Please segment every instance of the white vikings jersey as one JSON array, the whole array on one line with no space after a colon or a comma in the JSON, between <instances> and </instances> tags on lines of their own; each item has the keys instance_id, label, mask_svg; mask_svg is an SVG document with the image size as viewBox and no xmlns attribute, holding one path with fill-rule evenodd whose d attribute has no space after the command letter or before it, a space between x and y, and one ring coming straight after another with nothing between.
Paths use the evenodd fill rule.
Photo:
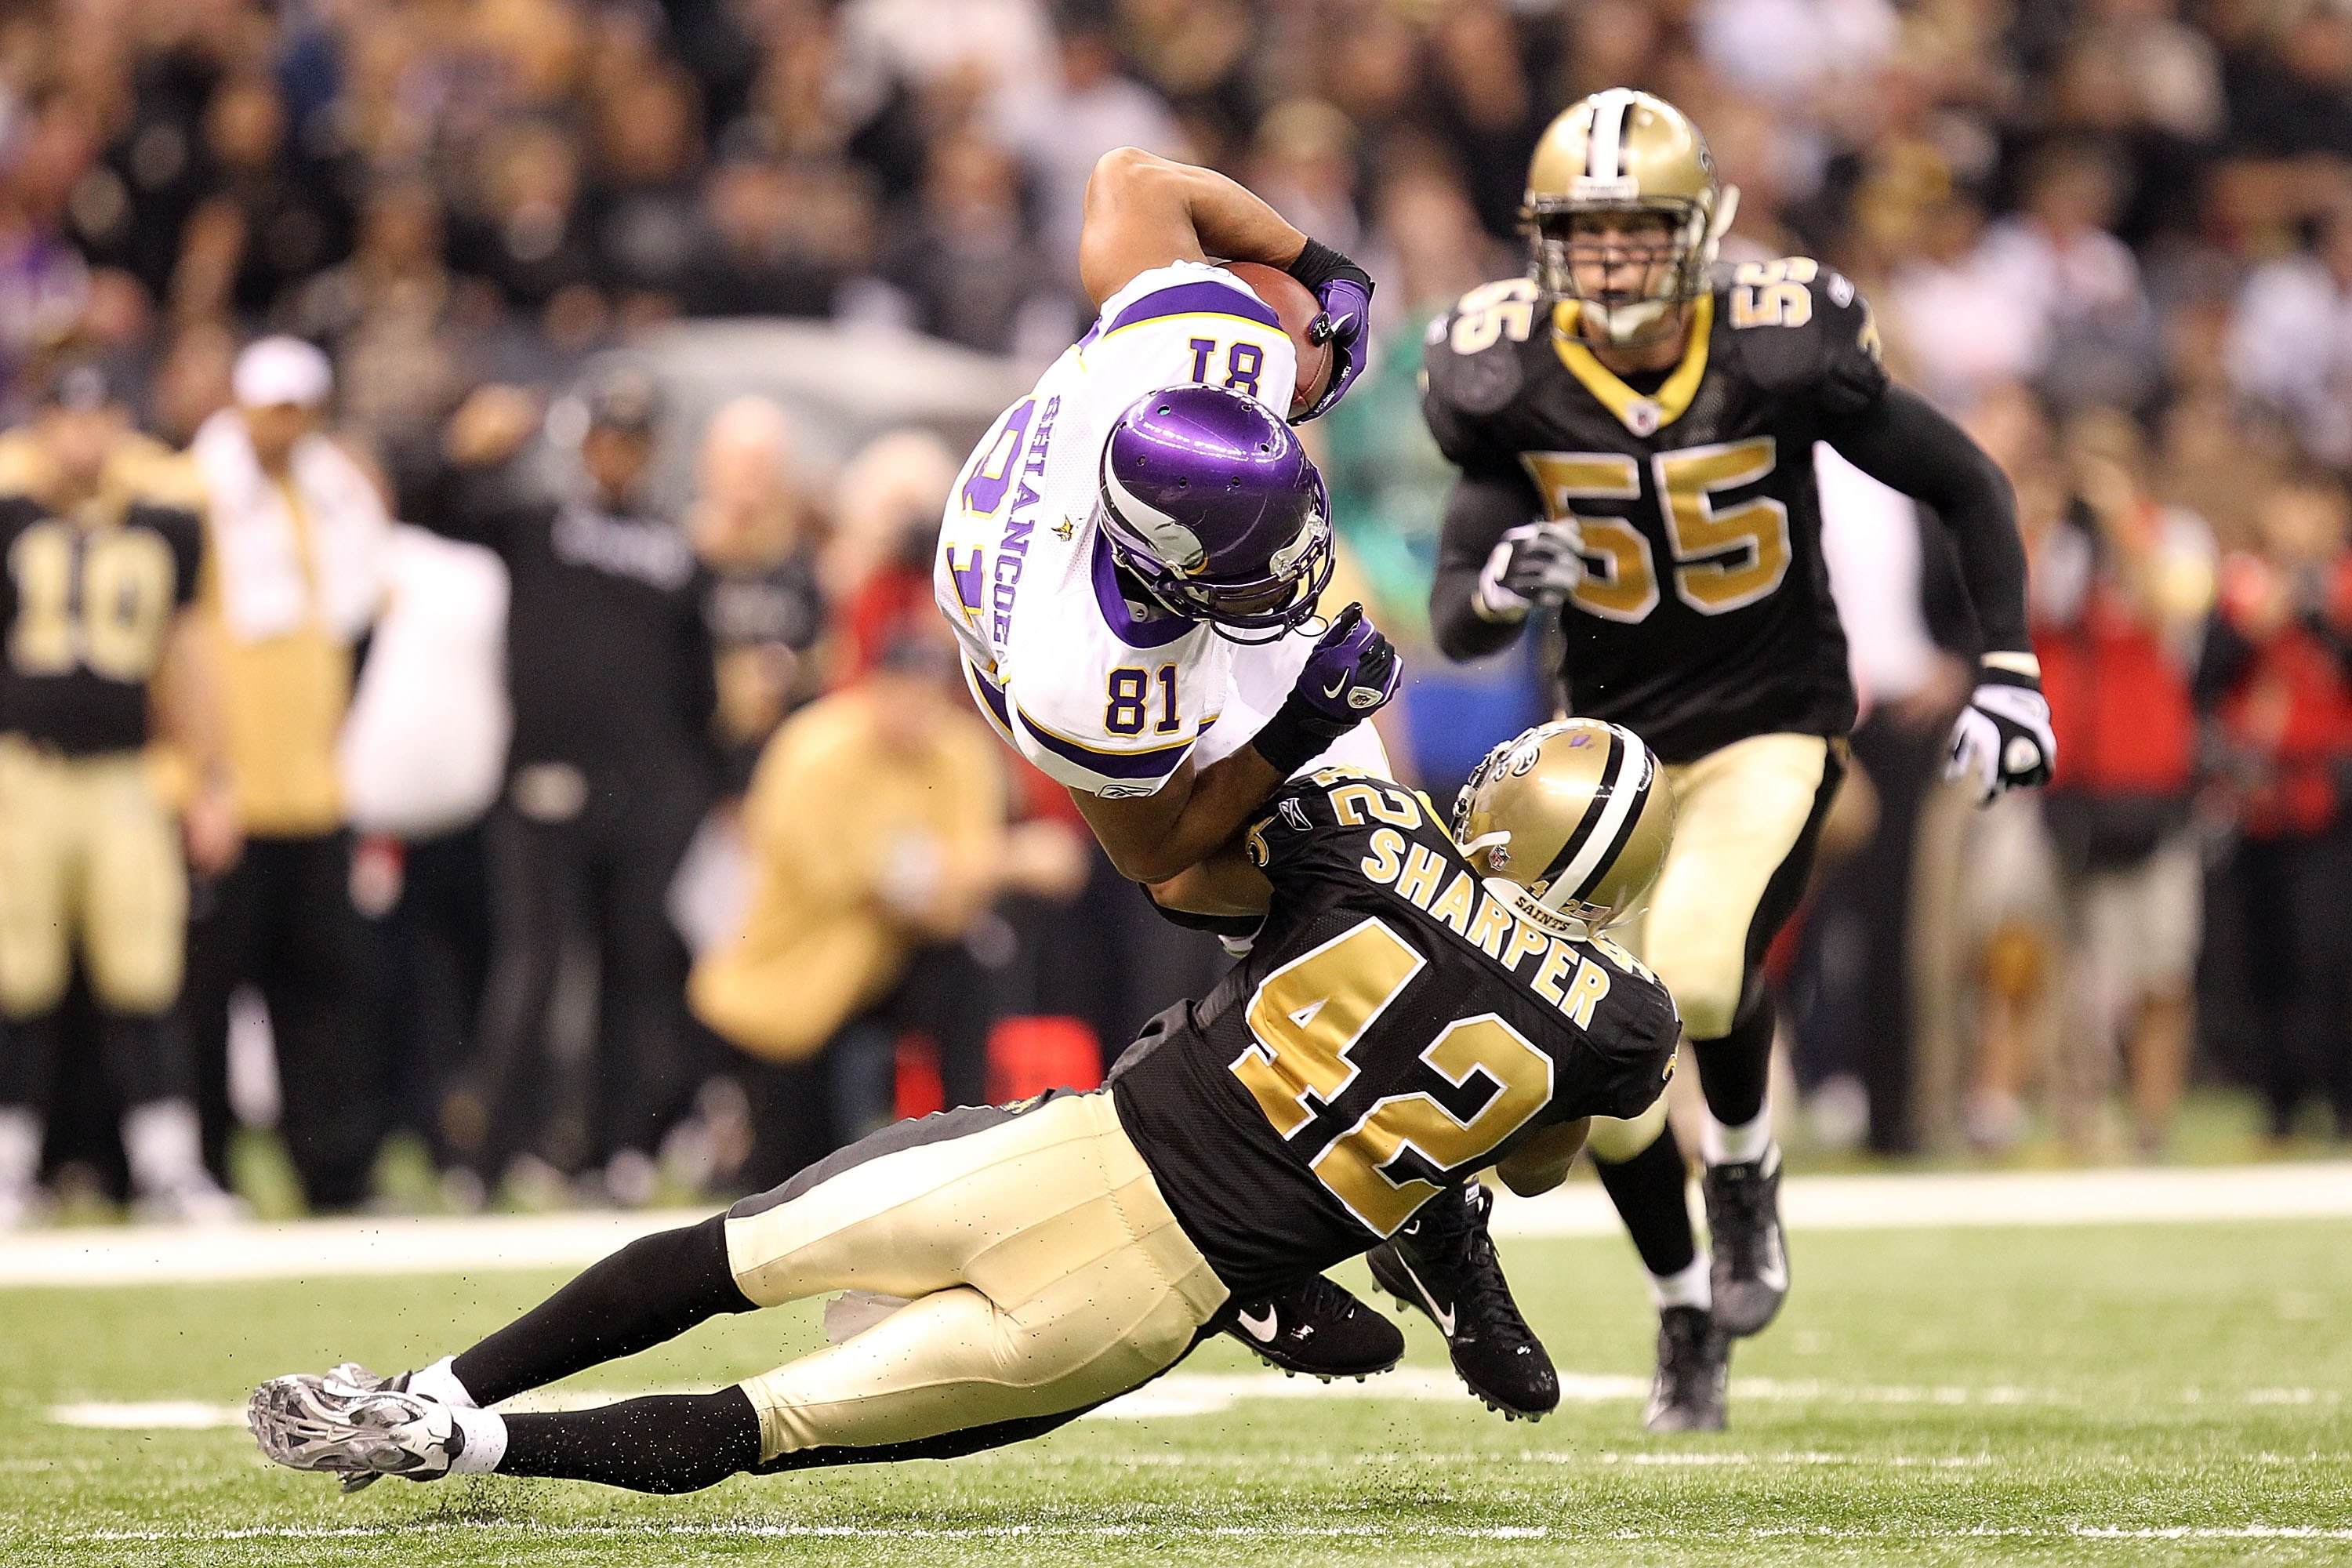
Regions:
<instances>
[{"instance_id":1,"label":"white vikings jersey","mask_svg":"<svg viewBox=\"0 0 2352 1568\"><path fill-rule=\"evenodd\" d=\"M1124 601L1095 518L1100 455L1116 419L1148 391L1198 382L1245 393L1284 416L1296 381L1295 349L1272 310L1225 270L1200 263L1180 262L1140 274L1106 302L1092 330L1049 367L1029 395L1002 415L966 461L949 500L935 569L935 594L962 647L968 681L984 714L1024 757L1067 788L1108 798L1153 795L1190 755L1203 767L1245 744L1286 697L1317 637L1298 631L1265 646L1234 645L1202 623L1164 616L1140 616ZM1362 724L1309 768L1341 760L1385 775L1386 761L1370 724Z\"/></svg>"}]
</instances>

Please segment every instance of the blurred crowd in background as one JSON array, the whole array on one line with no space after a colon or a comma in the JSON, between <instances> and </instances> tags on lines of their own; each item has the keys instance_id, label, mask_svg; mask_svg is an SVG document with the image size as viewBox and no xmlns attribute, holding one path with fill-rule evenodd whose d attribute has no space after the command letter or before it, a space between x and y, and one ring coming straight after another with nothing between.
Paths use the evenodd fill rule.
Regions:
<instances>
[{"instance_id":1,"label":"blurred crowd in background","mask_svg":"<svg viewBox=\"0 0 2352 1568\"><path fill-rule=\"evenodd\" d=\"M970 430L908 428L820 455L775 403L740 396L696 419L628 358L681 319L791 317L929 335L1031 372L1084 329L1075 252L1083 184L1100 153L1130 143L1226 170L1379 279L1373 369L1309 437L1330 479L1354 582L1412 672L1384 727L1401 770L1436 795L1547 703L1538 647L1460 669L1428 647L1424 599L1449 471L1419 423L1422 329L1469 287L1525 269L1514 227L1528 155L1550 115L1601 86L1647 87L1694 115L1741 198L1726 255L1822 257L1872 298L1894 372L1959 416L2015 481L2061 759L2055 786L1977 814L1936 784L1938 744L1966 692L1972 629L1940 537L1901 499L1824 458L1830 554L1866 706L1855 770L1802 926L1783 946L1793 1136L1891 1152L1999 1151L2051 1129L2082 1157L2167 1152L2186 1083L2230 1080L2258 1096L2270 1134L2352 1136L2352 6L2321 0L48 0L0 16L0 373L26 419L43 352L68 337L121 369L141 429L181 447L238 400L239 354L273 334L323 350L319 395L271 392L366 480L332 524L343 546L294 584L320 681L289 702L282 659L226 663L243 849L195 860L184 1025L208 1162L224 1173L237 1122L277 1122L313 1207L366 1204L387 1138L421 1142L456 1203L764 1184L887 1114L1086 1078L1153 1008L1216 972L1216 948L1153 921L1057 798L979 728L929 605L929 536ZM111 1178L104 1074L68 1064L45 1164ZM257 621L217 520L205 605L233 647Z\"/></svg>"}]
</instances>

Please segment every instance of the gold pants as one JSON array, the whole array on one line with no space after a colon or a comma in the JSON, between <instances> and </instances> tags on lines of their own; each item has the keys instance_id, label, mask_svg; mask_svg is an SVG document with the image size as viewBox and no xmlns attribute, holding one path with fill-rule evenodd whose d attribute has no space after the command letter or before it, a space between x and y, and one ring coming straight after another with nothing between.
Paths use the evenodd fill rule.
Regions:
<instances>
[{"instance_id":1,"label":"gold pants","mask_svg":"<svg viewBox=\"0 0 2352 1568\"><path fill-rule=\"evenodd\" d=\"M1090 1406L1140 1384L1179 1360L1229 1293L1178 1226L1105 1093L1058 1098L1018 1115L969 1110L885 1131L871 1159L826 1162L776 1193L736 1205L725 1226L737 1286L761 1306L848 1289L910 1299L909 1303L848 1342L802 1358L741 1384L760 1415L762 1462L813 1446L879 1446Z\"/></svg>"},{"instance_id":2,"label":"gold pants","mask_svg":"<svg viewBox=\"0 0 2352 1568\"><path fill-rule=\"evenodd\" d=\"M1692 762L1665 768L1677 801L1675 836L1643 912L1620 938L1655 971L1678 1006L1686 1034L1694 1039L1719 1038L1732 1029L1745 986L1758 914L1775 877L1799 847L1826 784L1832 782L1830 742L1817 736L1777 732L1737 742ZM1790 902L1801 889L1783 889Z\"/></svg>"},{"instance_id":3,"label":"gold pants","mask_svg":"<svg viewBox=\"0 0 2352 1568\"><path fill-rule=\"evenodd\" d=\"M100 1005L125 1015L159 1015L175 1001L183 975L187 887L177 825L152 785L143 757L135 752L67 759L12 740L0 740L0 1011L20 1019L58 1006L70 977L77 938L91 990Z\"/></svg>"}]
</instances>

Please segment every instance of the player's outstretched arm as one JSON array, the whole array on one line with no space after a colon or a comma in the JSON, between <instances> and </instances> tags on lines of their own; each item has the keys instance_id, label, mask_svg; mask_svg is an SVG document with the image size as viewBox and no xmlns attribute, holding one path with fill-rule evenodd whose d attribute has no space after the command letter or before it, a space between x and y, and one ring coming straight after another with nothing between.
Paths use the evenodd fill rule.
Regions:
<instances>
[{"instance_id":1,"label":"player's outstretched arm","mask_svg":"<svg viewBox=\"0 0 2352 1568\"><path fill-rule=\"evenodd\" d=\"M2050 779L2057 752L2027 626L2026 562L2011 485L1998 465L1964 430L1915 392L1892 384L1883 395L1828 434L1832 445L1863 471L1932 508L1948 530L1986 646L1973 694L1956 728L1948 775L1970 777L1984 801L2008 788L2037 786Z\"/></svg>"}]
</instances>

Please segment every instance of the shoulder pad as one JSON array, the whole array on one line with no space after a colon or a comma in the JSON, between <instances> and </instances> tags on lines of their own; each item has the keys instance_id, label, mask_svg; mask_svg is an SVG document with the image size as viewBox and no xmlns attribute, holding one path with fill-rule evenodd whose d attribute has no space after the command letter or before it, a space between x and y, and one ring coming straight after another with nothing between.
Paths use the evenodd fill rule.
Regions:
<instances>
[{"instance_id":1,"label":"shoulder pad","mask_svg":"<svg viewBox=\"0 0 2352 1568\"><path fill-rule=\"evenodd\" d=\"M1871 405L1884 393L1888 378L1880 360L1879 335L1867 301L1844 276L1806 257L1737 264L1717 278L1720 314L1733 333L1744 369L1769 393L1813 395L1830 413L1852 413Z\"/></svg>"},{"instance_id":2,"label":"shoulder pad","mask_svg":"<svg viewBox=\"0 0 2352 1568\"><path fill-rule=\"evenodd\" d=\"M1448 458L1459 464L1477 455L1482 445L1475 433L1477 424L1507 409L1519 394L1526 379L1520 347L1535 333L1542 310L1533 279L1521 278L1493 281L1468 291L1447 313L1430 323L1424 344L1423 407L1428 425Z\"/></svg>"}]
</instances>

